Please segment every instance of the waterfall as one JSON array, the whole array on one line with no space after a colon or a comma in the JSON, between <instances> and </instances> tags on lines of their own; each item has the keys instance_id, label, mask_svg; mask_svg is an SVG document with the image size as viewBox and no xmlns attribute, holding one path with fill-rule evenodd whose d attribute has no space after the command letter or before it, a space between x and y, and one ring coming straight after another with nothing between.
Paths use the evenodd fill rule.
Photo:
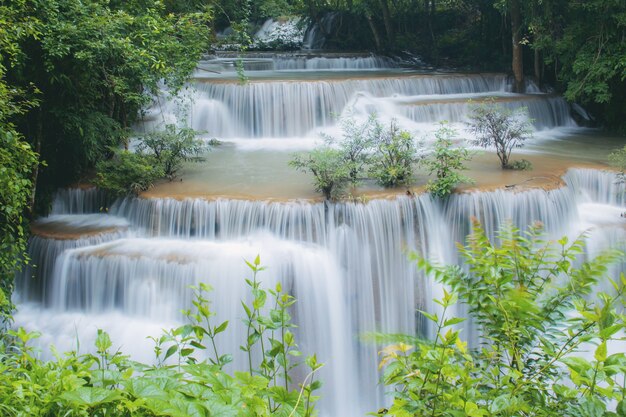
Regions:
<instances>
[{"instance_id":1,"label":"waterfall","mask_svg":"<svg viewBox=\"0 0 626 417\"><path fill-rule=\"evenodd\" d=\"M302 136L314 128L332 124L335 119L333 115L340 114L348 102L359 92L364 92L377 97L389 97L399 90L408 95L474 93L493 91L505 91L507 78L502 75L449 75L445 76L416 76L397 78L384 78L286 82L282 81L262 82L253 81L245 85L234 83L197 83L195 114L203 114L204 118L194 117L191 124L195 129L207 131L210 135L222 138L237 137L287 137ZM219 111L213 112L203 107L217 102L222 106ZM227 127L224 122L225 116L229 122Z\"/></svg>"},{"instance_id":2,"label":"waterfall","mask_svg":"<svg viewBox=\"0 0 626 417\"><path fill-rule=\"evenodd\" d=\"M438 311L433 299L442 297L443 288L417 270L407 256L410 251L441 265L461 263L455 242L463 242L471 227L471 217L477 217L491 238L507 221L523 229L537 220L543 223L549 239L564 235L575 237L588 230L588 257L607 248L624 247L626 218L622 217L625 202L624 185L616 183L615 173L573 168L563 178L564 186L554 190L501 190L455 194L443 202L426 194L358 202L273 201L224 199L123 198L113 202L94 189L61 190L56 195L51 216L34 224L28 252L33 264L16 277L17 324L44 333L39 341L44 358L51 355L45 347L52 343L60 349L90 349L97 328L104 328L123 351L146 363L154 360L148 336L159 336L162 329L181 325L185 320L180 311L191 307L191 286L206 282L216 289L209 295L217 320L229 320L229 329L218 341L220 350L236 356L230 370L247 368L240 347L244 333L240 301L251 299L244 280L251 275L243 259L253 260L258 253L269 269L258 276L267 289L278 283L298 300L291 313L298 327L297 338L303 354L317 353L319 361L326 363L321 375L324 385L320 407L322 417L357 417L377 409L385 400L377 363L379 346L359 340L367 332L400 332L432 337L434 329L415 310ZM503 74L418 73L395 67L391 60L374 56L285 55L275 58L259 53L247 55L249 83L241 84L234 73L234 58L226 55L199 63L188 113L192 127L211 136L236 142L275 139L284 160L285 142L307 142L317 130L337 127L337 115L352 114L359 118L376 112L384 122L395 117L402 126L433 130L443 118L459 124L467 120L473 102L489 98L509 109L527 108L537 130L574 126L564 99L540 92L532 82L527 82L528 94L511 94L510 80ZM322 34L331 32L334 16L328 15L321 19L326 28L313 25L307 30L305 44L314 49L324 42ZM164 113L147 110L153 120L176 121L176 99L163 104ZM254 166L248 170L250 186L258 186L260 181ZM625 270L626 265L616 265L611 273ZM475 338L474 328L462 335ZM321 80L315 71L326 70ZM230 165L223 170L230 176Z\"/></svg>"},{"instance_id":3,"label":"waterfall","mask_svg":"<svg viewBox=\"0 0 626 417\"><path fill-rule=\"evenodd\" d=\"M274 60L276 70L367 70L393 68L396 66L393 61L387 58L378 56L352 57L329 57L323 56L319 57L299 56L281 56Z\"/></svg>"},{"instance_id":4,"label":"waterfall","mask_svg":"<svg viewBox=\"0 0 626 417\"><path fill-rule=\"evenodd\" d=\"M624 220L621 216L624 186L615 183L615 173L577 169L564 175L565 187L550 191L545 190L476 192L454 195L443 204L427 195L357 203L324 204L301 201L278 203L239 200L161 199L128 198L115 202L108 215L87 219L75 218L74 225L126 221L133 233L117 232L65 241L32 237L29 256L40 266L38 286L34 287L27 273L17 279L19 299L32 302L16 315L16 322L47 332L38 321L60 332L55 336L47 334L44 340L62 345L78 331L91 334L84 324L70 330L41 317L41 310L57 312L60 318L107 324L105 317L123 317L122 324L113 324L112 334L126 347L139 335L147 336L145 329L158 329L158 323L181 323L180 311L190 306L191 286L203 281L214 286L213 305L220 320L230 320L230 334L221 341L220 349L236 353L241 333L239 301L249 298L243 279L250 275L242 261L260 254L264 264L271 268L259 277L268 288L281 281L284 288L299 299L293 315L298 324L301 351L317 353L320 360L329 363L322 376L327 387L323 394L325 415L359 415L380 405L383 393L377 382L377 346L359 342L359 335L371 331L432 333L431 327L415 313L415 309L435 310L432 299L440 296L441 288L420 275L406 257L413 250L437 263L459 263L454 241L463 241L470 228L470 217L478 217L491 237L503 223L511 221L522 229L537 220L544 222L549 237L576 236L590 227L590 253L624 244ZM85 191L64 194L68 202ZM150 347L143 342L143 357ZM125 334L127 325L137 332ZM236 363L245 359L238 355ZM39 301L39 310L32 305Z\"/></svg>"},{"instance_id":5,"label":"waterfall","mask_svg":"<svg viewBox=\"0 0 626 417\"><path fill-rule=\"evenodd\" d=\"M338 12L326 13L318 22L315 22L310 25L305 32L303 42L302 49L309 50L318 50L324 48L327 34L331 33L335 25L335 22L340 15Z\"/></svg>"},{"instance_id":6,"label":"waterfall","mask_svg":"<svg viewBox=\"0 0 626 417\"><path fill-rule=\"evenodd\" d=\"M52 278L57 260L67 251L72 249L91 246L119 239L129 235L128 228L129 224L125 219L104 215L93 214L89 215L52 215L35 223L33 227L36 233L49 232L53 237L35 234L29 239L27 257L32 261L27 263L16 279L16 292L18 296L17 301L40 301L49 302L54 298L50 295L55 289L56 281ZM73 190L63 190L57 194L55 202L58 208L64 207L70 210L80 208L89 211L90 205L75 205L76 202L87 202L94 197L94 189L75 189Z\"/></svg>"},{"instance_id":7,"label":"waterfall","mask_svg":"<svg viewBox=\"0 0 626 417\"><path fill-rule=\"evenodd\" d=\"M432 97L428 99L418 98L411 102L411 97L398 100L401 105L400 113L412 120L419 123L432 123L437 121L446 120L450 122L467 122L476 100L493 99L494 95L488 96L484 95L464 95L451 98L444 96ZM521 95L509 94L496 96L494 100L505 109L512 110L527 108L529 118L536 129L541 129L565 126L577 126L570 115L568 105L562 97L546 97L542 94L530 95Z\"/></svg>"},{"instance_id":8,"label":"waterfall","mask_svg":"<svg viewBox=\"0 0 626 417\"><path fill-rule=\"evenodd\" d=\"M107 207L110 200L105 193L94 187L88 188L67 188L58 190L54 196L51 210L51 214L73 214L96 213Z\"/></svg>"}]
</instances>

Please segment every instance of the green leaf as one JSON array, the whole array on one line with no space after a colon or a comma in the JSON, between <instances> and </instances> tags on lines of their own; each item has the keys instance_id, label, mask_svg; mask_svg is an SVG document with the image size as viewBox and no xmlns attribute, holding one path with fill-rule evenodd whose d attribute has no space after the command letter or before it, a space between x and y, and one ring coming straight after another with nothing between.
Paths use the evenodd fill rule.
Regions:
<instances>
[{"instance_id":1,"label":"green leaf","mask_svg":"<svg viewBox=\"0 0 626 417\"><path fill-rule=\"evenodd\" d=\"M120 400L122 397L119 391L96 387L80 387L72 391L61 393L61 398L74 403L84 405L91 407L100 404Z\"/></svg>"},{"instance_id":2,"label":"green leaf","mask_svg":"<svg viewBox=\"0 0 626 417\"><path fill-rule=\"evenodd\" d=\"M173 345L169 347L165 355L164 360L168 359L170 357L177 352L178 348L178 346L177 345Z\"/></svg>"},{"instance_id":3,"label":"green leaf","mask_svg":"<svg viewBox=\"0 0 626 417\"><path fill-rule=\"evenodd\" d=\"M464 322L467 319L463 318L449 318L451 319L446 319L444 322L443 327L446 327Z\"/></svg>"},{"instance_id":4,"label":"green leaf","mask_svg":"<svg viewBox=\"0 0 626 417\"><path fill-rule=\"evenodd\" d=\"M602 362L606 360L607 356L607 345L605 341L604 341L600 343L595 352L594 357L597 361Z\"/></svg>"},{"instance_id":5,"label":"green leaf","mask_svg":"<svg viewBox=\"0 0 626 417\"><path fill-rule=\"evenodd\" d=\"M224 322L214 329L214 335L216 335L222 332L226 329L228 325L228 321L224 321Z\"/></svg>"},{"instance_id":6,"label":"green leaf","mask_svg":"<svg viewBox=\"0 0 626 417\"><path fill-rule=\"evenodd\" d=\"M437 314L433 314L420 310L418 310L420 313L431 321L435 323L438 323L439 321Z\"/></svg>"}]
</instances>

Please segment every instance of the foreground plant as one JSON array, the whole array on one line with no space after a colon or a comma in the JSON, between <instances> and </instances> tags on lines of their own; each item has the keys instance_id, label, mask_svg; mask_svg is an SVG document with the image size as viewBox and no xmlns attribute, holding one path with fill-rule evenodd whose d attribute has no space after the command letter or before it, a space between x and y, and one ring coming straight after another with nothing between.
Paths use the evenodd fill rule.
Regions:
<instances>
[{"instance_id":1,"label":"foreground plant","mask_svg":"<svg viewBox=\"0 0 626 417\"><path fill-rule=\"evenodd\" d=\"M257 279L257 273L263 270L258 257L249 264L254 276L248 283L253 295L252 305L243 304L249 331L243 346L251 355L249 371L226 372L223 367L232 360L231 354L219 354L214 339L228 329L228 322L216 323L206 294L211 288L203 283L194 289L193 309L186 311L189 323L167 332L155 339L156 365L135 363L118 351L111 351L112 343L106 332L98 331L95 354L78 355L75 351L57 356L55 361L45 362L38 359L27 343L38 334L17 330L0 340L0 416L165 416L182 417L237 416L263 416L308 417L317 415L314 408L317 397L312 394L321 384L313 378L321 366L313 355L304 361L309 370L305 379L297 387L290 378L295 365L292 361L300 356L291 330L293 326L287 310L296 300L283 292L279 284L274 290L264 290ZM273 299L273 308L264 308L266 302Z\"/></svg>"},{"instance_id":2,"label":"foreground plant","mask_svg":"<svg viewBox=\"0 0 626 417\"><path fill-rule=\"evenodd\" d=\"M626 356L623 352L609 353L610 342L622 340L625 327L623 311L625 279L613 284L614 290L611 294L601 292L590 295L601 279L606 279L607 266L621 255L611 251L583 264L577 260L583 252L584 243L582 238L570 243L565 237L554 243L544 241L540 226L533 226L525 233L509 226L499 233L500 244L493 244L476 222L466 246L459 248L468 270L457 267L436 267L419 258L419 266L451 289L438 303L442 311L436 314L421 312L435 326L436 335L433 341L407 336L390 338L397 342L381 352L385 384L394 388L394 399L387 414L398 416L526 416L613 417L626 415ZM460 338L458 325L464 319L450 317L449 310L458 300L468 308L470 318L480 330L479 346L470 346Z\"/></svg>"}]
</instances>

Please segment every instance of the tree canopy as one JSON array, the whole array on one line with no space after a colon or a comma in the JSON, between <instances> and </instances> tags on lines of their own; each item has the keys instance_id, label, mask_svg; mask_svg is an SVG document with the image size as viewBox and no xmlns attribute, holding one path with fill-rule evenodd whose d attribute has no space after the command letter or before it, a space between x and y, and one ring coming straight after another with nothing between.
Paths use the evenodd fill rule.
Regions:
<instances>
[{"instance_id":1,"label":"tree canopy","mask_svg":"<svg viewBox=\"0 0 626 417\"><path fill-rule=\"evenodd\" d=\"M128 128L140 115L140 111L162 88L174 92L182 87L203 52L208 49L210 11L177 14L169 12L164 2L128 1L22 0L2 3L3 15L26 25L27 30L12 43L8 60L5 64L7 86L23 94L10 100L15 103L17 97L38 101L39 105L12 118L18 130L48 164L46 175L39 177L39 190L47 190L74 180L109 154L109 147L118 145L126 140Z\"/></svg>"}]
</instances>

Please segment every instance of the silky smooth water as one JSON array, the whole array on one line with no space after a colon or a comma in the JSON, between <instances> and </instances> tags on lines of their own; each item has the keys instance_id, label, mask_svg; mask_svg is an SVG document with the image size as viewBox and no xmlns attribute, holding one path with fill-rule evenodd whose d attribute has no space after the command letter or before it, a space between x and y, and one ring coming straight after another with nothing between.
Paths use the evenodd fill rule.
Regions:
<instances>
[{"instance_id":1,"label":"silky smooth water","mask_svg":"<svg viewBox=\"0 0 626 417\"><path fill-rule=\"evenodd\" d=\"M281 282L284 289L299 299L291 313L298 327L296 336L303 354L315 353L325 365L320 376L324 381L320 414L331 417L362 416L384 404L384 390L379 383L377 345L361 341L362 334L374 331L415 333L428 337L434 332L415 310L437 311L432 299L442 295L442 287L416 271L406 254L414 251L437 263L459 263L455 242L462 242L470 230L472 216L478 218L491 236L508 221L522 228L541 220L549 237L576 236L588 230L589 256L607 248L625 246L624 186L616 183L616 174L598 169L566 169L572 165L601 163L617 141L576 127L562 98L536 92L524 95L512 95L506 76L494 74L422 74L396 69L380 71L369 68L370 75L348 70L321 72L306 68L321 65L319 58L292 62L302 73L274 71L250 73L250 84L238 85L231 73L211 74L194 83L190 120L195 128L205 129L226 142L208 155L205 163L184 168L182 180L161 184L148 196L110 201L98 191L87 189L60 191L53 206L54 215L36 224L28 252L37 268L27 268L17 279L17 324L42 332L42 356L51 357L46 345L53 344L62 349L89 349L98 327L106 329L120 348L139 360L152 361L151 346L146 337L185 321L180 311L190 307L191 286L203 281L215 288L210 298L218 320L229 320L229 329L219 340L219 350L236 355L231 368L247 368L239 347L245 339L240 301L250 299L244 280L252 275L242 260L259 256L268 269L258 276L267 288ZM364 118L375 112L384 120L394 118L426 142L442 117L449 118L461 130L470 108L467 99L479 100L488 96L512 109L526 105L535 119L536 136L524 154L537 166L529 173L500 171L493 153L476 156L471 165L479 184L442 202L418 191L427 180L424 172L419 173L414 194L406 195L404 190L385 191L372 183L357 191L359 201L322 203L311 190L310 178L286 167L292 152L312 147L320 130L339 135L335 113ZM160 103L172 120L179 116L174 100ZM463 335L476 341L477 330L469 327ZM615 265L613 273L624 270L624 265ZM464 141L462 131L455 140Z\"/></svg>"}]
</instances>

